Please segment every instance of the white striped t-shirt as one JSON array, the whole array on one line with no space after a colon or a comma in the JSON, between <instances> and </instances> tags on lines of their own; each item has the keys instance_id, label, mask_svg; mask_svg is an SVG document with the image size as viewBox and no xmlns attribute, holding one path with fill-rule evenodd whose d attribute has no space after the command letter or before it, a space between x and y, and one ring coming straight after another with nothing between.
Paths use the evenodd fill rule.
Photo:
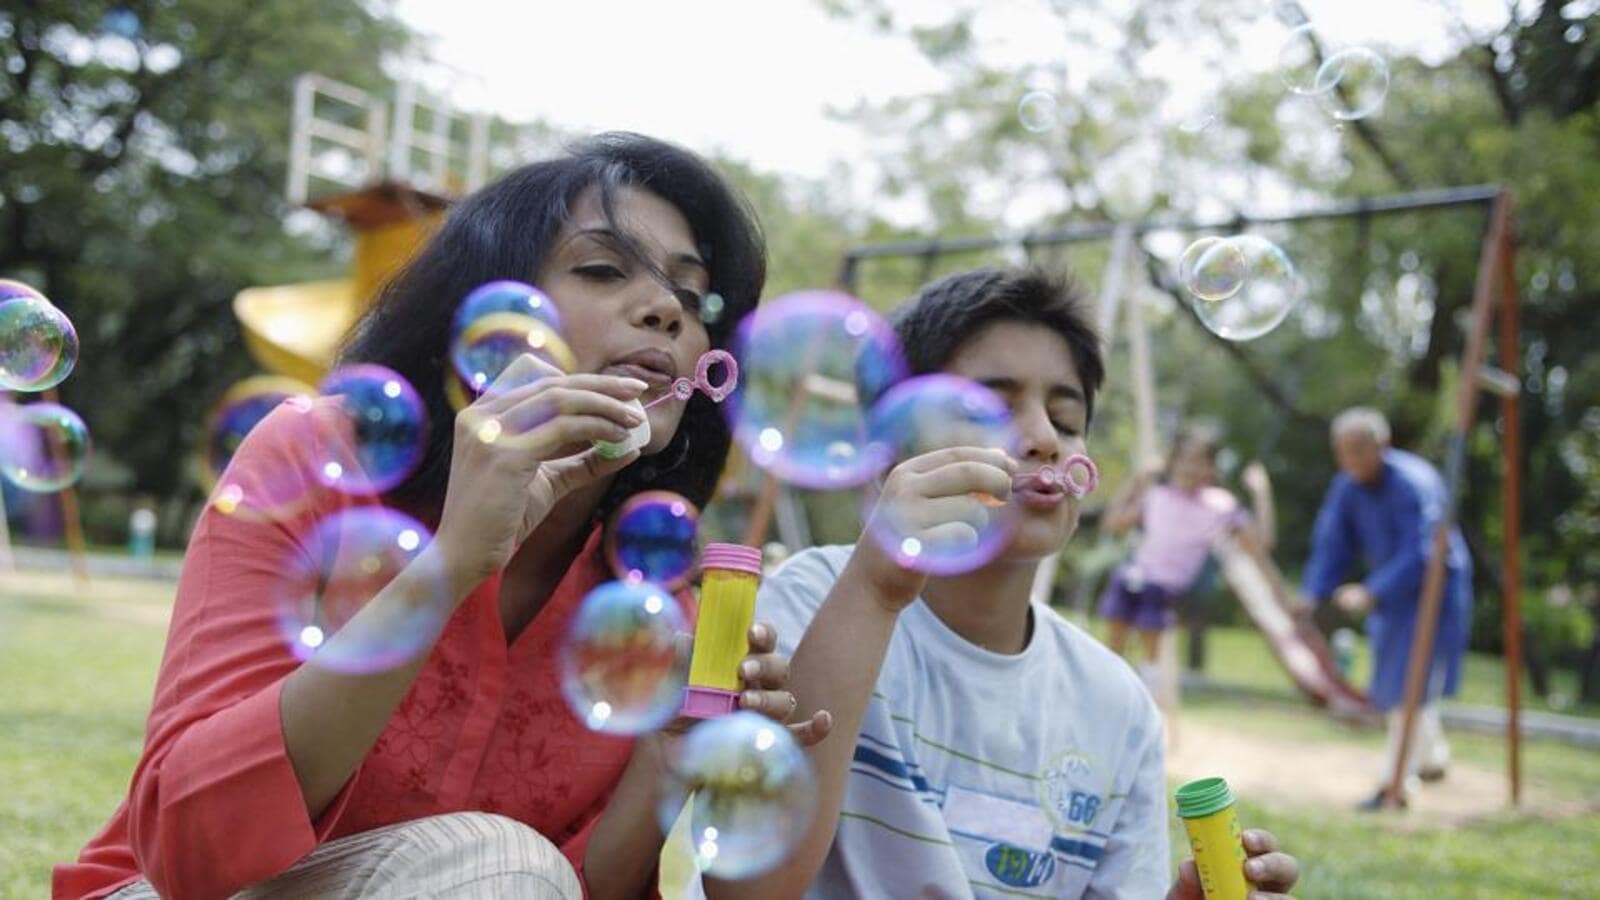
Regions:
<instances>
[{"instance_id":1,"label":"white striped t-shirt","mask_svg":"<svg viewBox=\"0 0 1600 900\"><path fill-rule=\"evenodd\" d=\"M1161 719L1141 680L1121 658L1041 604L1033 606L1034 626L1028 646L1016 656L992 653L957 636L920 600L901 613L864 720L833 845L808 898L913 898L1022 897L1059 898L1162 898L1171 884ZM758 618L777 627L781 652L790 656L849 558L851 546L829 546L802 551L766 580L758 593Z\"/></svg>"}]
</instances>

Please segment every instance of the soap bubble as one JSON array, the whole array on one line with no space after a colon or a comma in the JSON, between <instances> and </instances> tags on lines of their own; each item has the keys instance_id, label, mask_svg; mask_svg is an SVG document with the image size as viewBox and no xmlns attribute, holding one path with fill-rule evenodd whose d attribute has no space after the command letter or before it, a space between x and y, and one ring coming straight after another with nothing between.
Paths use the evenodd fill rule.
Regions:
<instances>
[{"instance_id":1,"label":"soap bubble","mask_svg":"<svg viewBox=\"0 0 1600 900\"><path fill-rule=\"evenodd\" d=\"M1333 54L1324 61L1315 76L1315 91L1319 102L1334 118L1344 121L1363 119L1377 113L1384 104L1390 84L1390 74L1387 62L1381 55L1365 47L1352 47Z\"/></svg>"},{"instance_id":2,"label":"soap bubble","mask_svg":"<svg viewBox=\"0 0 1600 900\"><path fill-rule=\"evenodd\" d=\"M374 364L356 364L334 371L319 386L323 395L337 398L344 419L336 429L324 429L314 472L323 485L354 495L371 495L386 492L403 482L415 468L424 451L427 432L426 410L419 395L404 377L390 369Z\"/></svg>"},{"instance_id":3,"label":"soap bubble","mask_svg":"<svg viewBox=\"0 0 1600 900\"><path fill-rule=\"evenodd\" d=\"M1179 275L1184 286L1195 296L1202 300L1213 302L1224 300L1238 292L1244 283L1248 273L1244 253L1227 239L1209 236L1195 241L1186 249L1179 263Z\"/></svg>"},{"instance_id":4,"label":"soap bubble","mask_svg":"<svg viewBox=\"0 0 1600 900\"><path fill-rule=\"evenodd\" d=\"M1215 254L1239 253L1243 257L1247 274L1240 288L1225 299L1217 301L1197 301L1191 305L1204 325L1219 336L1232 340L1248 340L1262 336L1278 326L1286 317L1301 297L1305 287L1288 255L1274 243L1258 236L1240 234L1208 249L1196 263L1197 270L1231 265L1207 258Z\"/></svg>"},{"instance_id":5,"label":"soap bubble","mask_svg":"<svg viewBox=\"0 0 1600 900\"><path fill-rule=\"evenodd\" d=\"M532 316L498 311L478 317L461 331L452 342L451 357L456 373L474 397L488 388L517 357L523 354L531 354L565 372L572 372L576 367L575 356L556 330L546 322Z\"/></svg>"},{"instance_id":6,"label":"soap bubble","mask_svg":"<svg viewBox=\"0 0 1600 900\"><path fill-rule=\"evenodd\" d=\"M896 462L939 449L957 446L995 448L1015 454L1019 442L1007 404L991 390L975 382L952 375L938 374L914 377L893 387L873 408L870 423L873 451ZM929 502L894 504L868 491L867 505L877 510L869 522L868 534L902 566L940 576L971 571L994 559L1010 539L1017 522L1016 507L989 495L949 496Z\"/></svg>"},{"instance_id":7,"label":"soap bubble","mask_svg":"<svg viewBox=\"0 0 1600 900\"><path fill-rule=\"evenodd\" d=\"M1319 48L1322 43L1321 36L1310 23L1293 28L1288 34L1280 48L1278 56L1278 74L1284 86L1296 94L1309 95L1320 91L1318 73L1322 58Z\"/></svg>"},{"instance_id":8,"label":"soap bubble","mask_svg":"<svg viewBox=\"0 0 1600 900\"><path fill-rule=\"evenodd\" d=\"M563 694L572 712L591 730L615 734L638 734L658 729L673 719L681 706L687 678L688 657L685 651L688 627L677 600L663 588L649 582L617 581L600 585L585 597L570 623L558 657Z\"/></svg>"},{"instance_id":9,"label":"soap bubble","mask_svg":"<svg viewBox=\"0 0 1600 900\"><path fill-rule=\"evenodd\" d=\"M869 452L866 416L872 402L905 374L905 363L892 328L874 311L853 297L830 291L806 291L785 296L762 307L742 322L735 340L735 353L741 373L741 388L724 404L736 437L755 464L800 487L834 489L859 485L881 473L888 460Z\"/></svg>"},{"instance_id":10,"label":"soap bubble","mask_svg":"<svg viewBox=\"0 0 1600 900\"><path fill-rule=\"evenodd\" d=\"M207 420L204 450L207 476L213 481L220 478L246 435L275 408L292 397L308 399L316 395L316 389L288 376L260 375L246 378L234 384L221 398Z\"/></svg>"},{"instance_id":11,"label":"soap bubble","mask_svg":"<svg viewBox=\"0 0 1600 900\"><path fill-rule=\"evenodd\" d=\"M698 511L695 505L680 495L669 491L655 490L634 495L622 505L615 515L607 542L607 558L618 579L653 582L671 587L684 581L693 567L698 553Z\"/></svg>"},{"instance_id":12,"label":"soap bubble","mask_svg":"<svg viewBox=\"0 0 1600 900\"><path fill-rule=\"evenodd\" d=\"M285 643L296 657L330 670L348 673L371 673L400 666L429 649L452 611L443 571L427 571L411 565L433 537L426 527L408 515L380 506L359 506L332 513L313 525L282 564L282 576L275 586L278 624ZM352 622L397 575L409 568L421 591L402 603L385 605L352 626Z\"/></svg>"},{"instance_id":13,"label":"soap bubble","mask_svg":"<svg viewBox=\"0 0 1600 900\"><path fill-rule=\"evenodd\" d=\"M751 878L771 870L786 860L806 834L815 812L815 775L805 752L784 726L750 711L740 711L698 724L685 737L664 789L657 817L669 829L685 802L689 803L689 832L697 867L708 875L725 879Z\"/></svg>"},{"instance_id":14,"label":"soap bubble","mask_svg":"<svg viewBox=\"0 0 1600 900\"><path fill-rule=\"evenodd\" d=\"M21 489L37 493L60 491L78 482L86 467L90 446L88 430L82 419L73 411L59 404L43 402L24 405L0 404L0 473Z\"/></svg>"},{"instance_id":15,"label":"soap bubble","mask_svg":"<svg viewBox=\"0 0 1600 900\"><path fill-rule=\"evenodd\" d=\"M40 293L20 282L4 280L0 282L0 390L35 392L55 387L69 375L76 363L79 350L78 336L69 318Z\"/></svg>"},{"instance_id":16,"label":"soap bubble","mask_svg":"<svg viewBox=\"0 0 1600 900\"><path fill-rule=\"evenodd\" d=\"M1033 90L1024 94L1018 104L1018 117L1025 130L1036 133L1045 133L1055 130L1059 123L1059 102L1052 92L1040 90Z\"/></svg>"}]
</instances>

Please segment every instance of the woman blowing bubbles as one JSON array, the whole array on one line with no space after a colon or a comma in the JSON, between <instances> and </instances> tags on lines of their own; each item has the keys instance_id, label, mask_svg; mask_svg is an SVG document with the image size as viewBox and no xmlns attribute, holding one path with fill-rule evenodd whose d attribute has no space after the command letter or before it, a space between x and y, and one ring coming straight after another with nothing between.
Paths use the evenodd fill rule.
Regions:
<instances>
[{"instance_id":1,"label":"woman blowing bubbles","mask_svg":"<svg viewBox=\"0 0 1600 900\"><path fill-rule=\"evenodd\" d=\"M287 560L306 553L305 530L334 511L374 503L311 485L291 515L264 518L206 510L189 544L141 758L126 801L77 861L54 871L56 897L220 897L252 886L257 895L360 896L400 890L409 895L581 896L632 896L650 887L662 838L653 811L672 733L629 739L589 732L562 703L556 660L562 630L586 593L611 577L603 561L601 520L627 497L644 489L670 489L704 505L729 450L729 432L709 399L652 406L650 444L608 462L587 448L596 440L619 441L638 422L635 401L657 399L754 306L766 275L763 241L747 207L706 163L680 148L635 135L604 135L557 159L524 167L463 201L425 249L387 289L358 330L342 361L379 363L403 375L423 396L430 424L422 460L410 478L380 499L434 527L434 541L318 651L425 613L441 624L433 643L405 663L373 673L345 673L297 659L280 637L273 597ZM456 304L476 286L502 277L532 281L555 302L576 365L569 376L525 355L484 395L457 414L446 399L449 335ZM227 480L250 488L305 470L290 408L279 408L256 428L234 458ZM795 707L772 628L753 627L743 705L781 719ZM711 291L724 297L724 315L709 324L698 318L699 299ZM513 440L480 440L489 421L526 423ZM797 728L806 743L822 738L831 720L822 713Z\"/></svg>"}]
</instances>

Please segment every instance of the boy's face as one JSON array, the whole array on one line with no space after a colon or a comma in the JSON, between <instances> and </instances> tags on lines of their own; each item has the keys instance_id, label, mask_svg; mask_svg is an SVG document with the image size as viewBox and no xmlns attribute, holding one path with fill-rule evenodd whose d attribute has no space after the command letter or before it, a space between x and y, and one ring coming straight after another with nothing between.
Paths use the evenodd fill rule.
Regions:
<instances>
[{"instance_id":1,"label":"boy's face","mask_svg":"<svg viewBox=\"0 0 1600 900\"><path fill-rule=\"evenodd\" d=\"M958 348L943 371L975 381L992 389L1009 404L1020 440L1018 455L1022 474L1047 465L1056 466L1073 453L1086 453L1087 406L1072 352L1066 340L1047 326L1003 319L986 326ZM1038 559L1058 550L1077 528L1079 498L1067 493L1040 495L1020 490L1011 499L1021 513L1018 531L1000 559L1017 562Z\"/></svg>"}]
</instances>

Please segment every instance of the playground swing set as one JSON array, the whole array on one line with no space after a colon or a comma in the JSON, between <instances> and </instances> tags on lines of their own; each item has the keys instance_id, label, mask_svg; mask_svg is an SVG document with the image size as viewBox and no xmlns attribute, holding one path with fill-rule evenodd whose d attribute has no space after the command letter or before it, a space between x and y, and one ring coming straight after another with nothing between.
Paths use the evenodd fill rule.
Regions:
<instances>
[{"instance_id":1,"label":"playground swing set","mask_svg":"<svg viewBox=\"0 0 1600 900\"><path fill-rule=\"evenodd\" d=\"M1419 623L1409 656L1400 745L1385 794L1386 805L1402 806L1403 776L1437 630L1444 582L1446 540L1458 517L1464 485L1466 443L1482 391L1498 397L1505 431L1501 446L1504 582L1502 628L1506 650L1507 778L1511 805L1521 800L1520 733L1522 630L1520 607L1520 463L1518 305L1511 193L1491 184L1349 200L1285 215L1210 221L1150 221L1082 224L1012 236L905 241L858 246L847 251L837 280L842 289L853 292L864 261L911 258L921 261L920 283L931 279L941 256L1020 248L1030 256L1041 248L1110 240L1110 256L1099 297L1097 322L1106 345L1111 345L1119 308L1125 308L1131 379L1134 393L1135 461L1155 455L1154 379L1140 285L1125 290L1127 273L1140 236L1154 232L1237 234L1255 226L1369 217L1444 208L1482 207L1488 214L1470 312L1470 329L1461 359L1461 380L1443 468L1449 503L1435 530L1419 603ZM1315 704L1342 718L1365 718L1372 712L1364 694L1345 681L1327 644L1271 559L1225 538L1214 549L1223 577L1296 685ZM1161 648L1164 707L1175 705L1175 656L1170 631ZM1179 296L1164 263L1142 250L1149 276L1175 298ZM784 489L769 479L757 510L755 529L760 529ZM1047 593L1057 566L1054 557L1042 562L1034 593ZM1489 363L1489 334L1498 325L1498 365Z\"/></svg>"}]
</instances>

